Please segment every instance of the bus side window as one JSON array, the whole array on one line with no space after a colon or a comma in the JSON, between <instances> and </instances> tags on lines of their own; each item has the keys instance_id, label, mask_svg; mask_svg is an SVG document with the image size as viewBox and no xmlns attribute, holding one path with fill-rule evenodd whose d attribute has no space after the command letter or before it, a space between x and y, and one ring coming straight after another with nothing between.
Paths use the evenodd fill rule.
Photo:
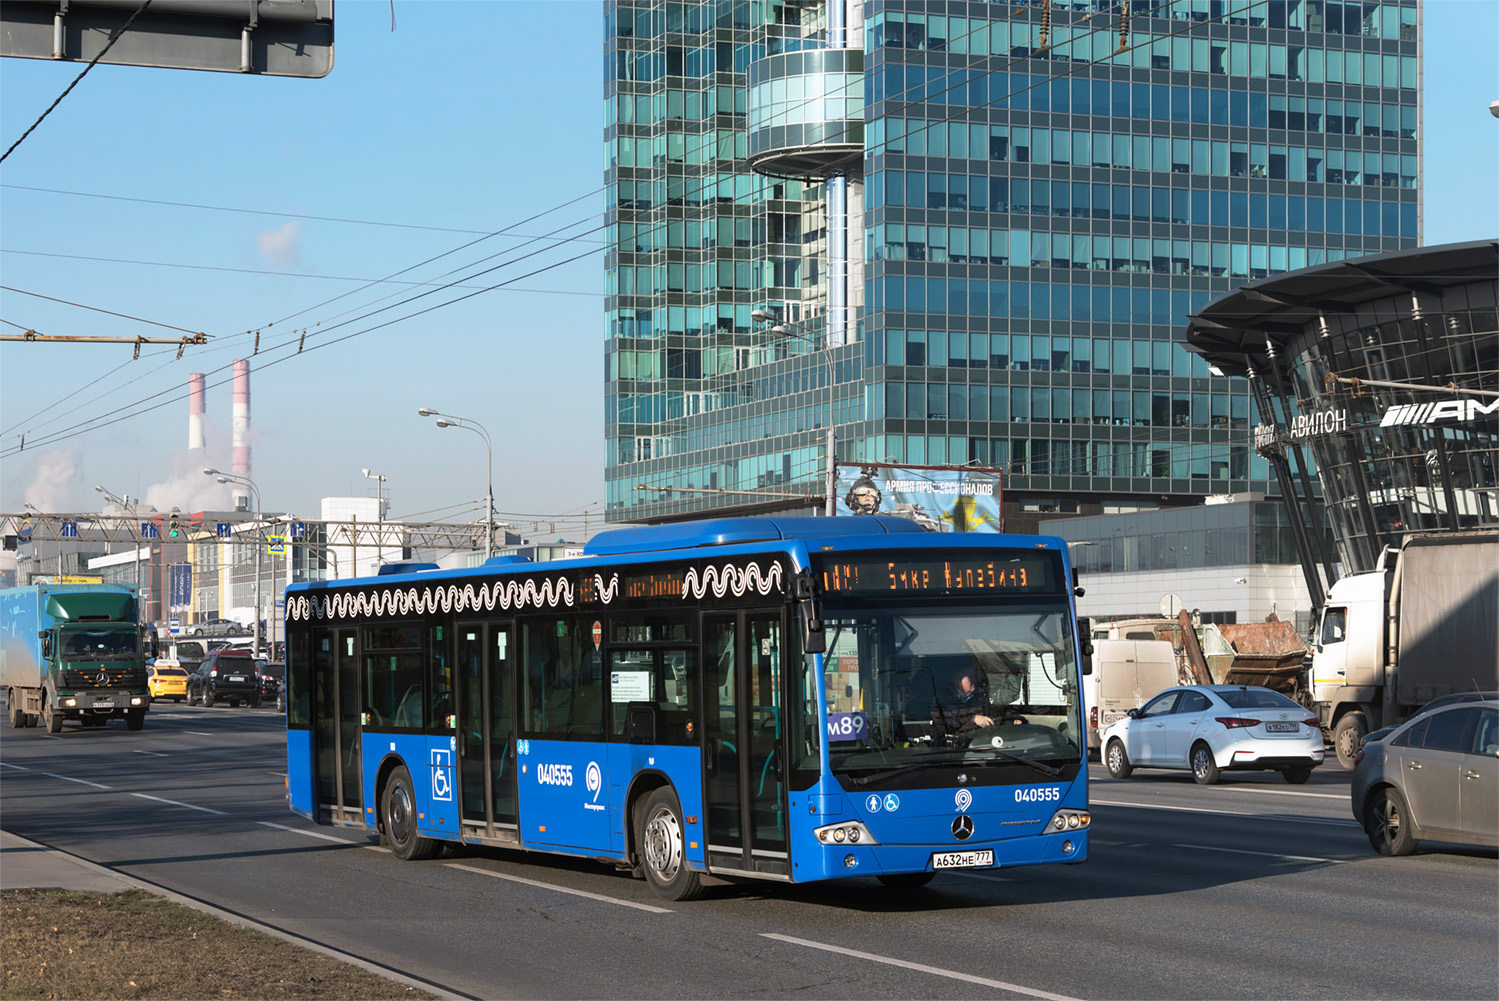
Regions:
<instances>
[{"instance_id":1,"label":"bus side window","mask_svg":"<svg viewBox=\"0 0 1499 1001\"><path fill-rule=\"evenodd\" d=\"M449 732L454 730L452 690L453 683L452 664L444 628L441 624L429 627L428 690L430 694L426 723L428 732Z\"/></svg>"}]
</instances>

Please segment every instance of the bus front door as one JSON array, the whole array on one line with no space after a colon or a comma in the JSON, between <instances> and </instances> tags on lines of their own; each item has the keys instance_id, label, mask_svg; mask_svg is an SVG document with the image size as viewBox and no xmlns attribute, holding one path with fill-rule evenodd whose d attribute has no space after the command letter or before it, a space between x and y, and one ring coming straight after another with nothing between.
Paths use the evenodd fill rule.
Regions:
<instances>
[{"instance_id":1,"label":"bus front door","mask_svg":"<svg viewBox=\"0 0 1499 1001\"><path fill-rule=\"evenodd\" d=\"M705 803L710 869L749 872L789 878L782 754L781 658L783 646L782 616L778 611L704 616L704 719Z\"/></svg>"},{"instance_id":2,"label":"bus front door","mask_svg":"<svg viewBox=\"0 0 1499 1001\"><path fill-rule=\"evenodd\" d=\"M514 659L513 629L510 624L479 622L458 624L458 751L460 764L461 823L464 837L509 842L518 841L518 817L514 735Z\"/></svg>"},{"instance_id":3,"label":"bus front door","mask_svg":"<svg viewBox=\"0 0 1499 1001\"><path fill-rule=\"evenodd\" d=\"M313 638L312 705L319 818L334 824L364 825L360 744L359 677L354 628L315 630Z\"/></svg>"}]
</instances>

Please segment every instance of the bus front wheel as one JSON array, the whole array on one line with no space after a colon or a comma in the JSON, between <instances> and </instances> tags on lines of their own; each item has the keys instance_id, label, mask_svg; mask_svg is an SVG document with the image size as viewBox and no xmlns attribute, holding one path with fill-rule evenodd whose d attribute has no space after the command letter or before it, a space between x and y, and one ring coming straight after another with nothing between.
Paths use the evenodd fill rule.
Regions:
<instances>
[{"instance_id":1,"label":"bus front wheel","mask_svg":"<svg viewBox=\"0 0 1499 1001\"><path fill-rule=\"evenodd\" d=\"M417 834L417 814L410 775L405 766L399 766L391 775L382 794L381 812L385 835L394 856L405 861L428 859L435 855L439 847L438 842Z\"/></svg>"},{"instance_id":2,"label":"bus front wheel","mask_svg":"<svg viewBox=\"0 0 1499 1001\"><path fill-rule=\"evenodd\" d=\"M647 881L658 895L668 900L683 901L697 898L704 892L699 874L689 869L685 855L685 832L678 798L670 787L662 787L651 793L639 815L637 840Z\"/></svg>"}]
</instances>

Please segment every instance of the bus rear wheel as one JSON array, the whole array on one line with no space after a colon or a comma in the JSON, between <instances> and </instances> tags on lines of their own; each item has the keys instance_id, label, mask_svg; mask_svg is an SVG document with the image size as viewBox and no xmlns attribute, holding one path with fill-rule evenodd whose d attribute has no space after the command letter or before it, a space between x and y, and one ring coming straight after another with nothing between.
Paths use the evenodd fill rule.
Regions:
<instances>
[{"instance_id":1,"label":"bus rear wheel","mask_svg":"<svg viewBox=\"0 0 1499 1001\"><path fill-rule=\"evenodd\" d=\"M704 892L700 875L688 868L685 856L685 832L678 798L670 787L662 787L651 793L638 815L637 841L647 881L656 894L668 900L681 901L696 899Z\"/></svg>"},{"instance_id":2,"label":"bus rear wheel","mask_svg":"<svg viewBox=\"0 0 1499 1001\"><path fill-rule=\"evenodd\" d=\"M386 785L381 798L381 814L386 838L394 855L401 860L410 861L428 859L434 856L440 846L436 841L417 834L417 814L411 779L405 765L395 769Z\"/></svg>"}]
</instances>

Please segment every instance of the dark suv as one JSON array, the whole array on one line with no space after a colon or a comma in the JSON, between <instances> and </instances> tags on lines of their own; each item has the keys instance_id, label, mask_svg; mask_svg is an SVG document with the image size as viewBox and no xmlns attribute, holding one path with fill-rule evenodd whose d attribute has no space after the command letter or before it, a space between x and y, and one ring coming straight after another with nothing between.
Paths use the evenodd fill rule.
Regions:
<instances>
[{"instance_id":1,"label":"dark suv","mask_svg":"<svg viewBox=\"0 0 1499 1001\"><path fill-rule=\"evenodd\" d=\"M261 683L256 663L249 651L225 649L209 653L188 680L188 705L212 706L219 701L226 701L236 708L242 701L251 707L259 707L261 695Z\"/></svg>"}]
</instances>

